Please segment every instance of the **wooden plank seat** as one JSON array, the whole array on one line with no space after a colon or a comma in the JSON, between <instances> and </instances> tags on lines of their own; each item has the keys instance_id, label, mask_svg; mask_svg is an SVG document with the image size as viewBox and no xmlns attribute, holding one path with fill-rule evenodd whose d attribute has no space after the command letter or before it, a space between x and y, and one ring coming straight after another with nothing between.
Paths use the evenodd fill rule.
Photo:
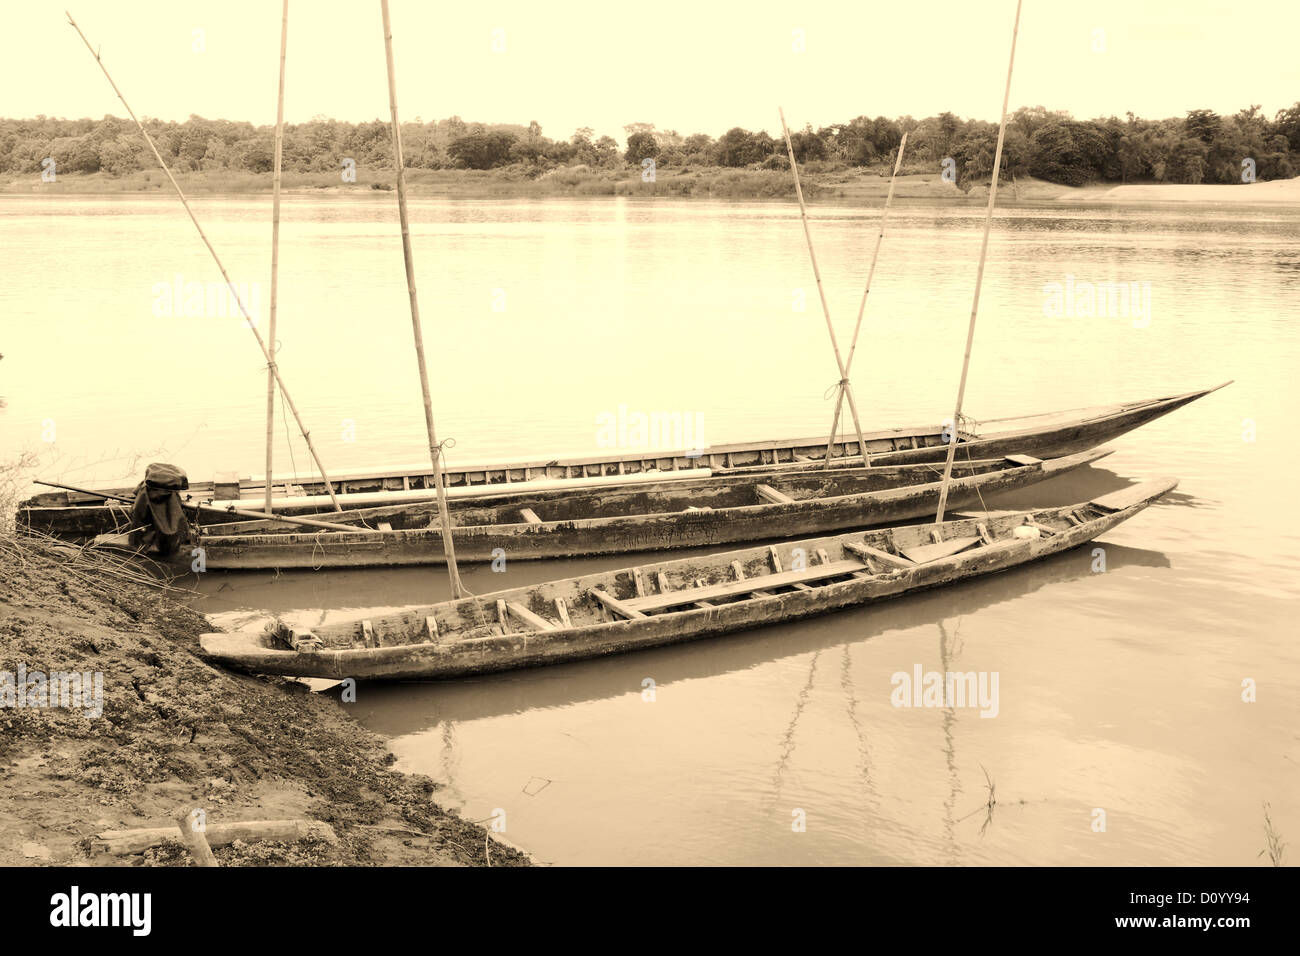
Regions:
<instances>
[{"instance_id":1,"label":"wooden plank seat","mask_svg":"<svg viewBox=\"0 0 1300 956\"><path fill-rule=\"evenodd\" d=\"M796 571L790 571L725 582L702 588L693 588L628 600L619 603L640 615L653 611L693 604L697 602L752 594L779 587L788 587L802 583L858 573L864 570L863 564L856 560L843 560Z\"/></svg>"}]
</instances>

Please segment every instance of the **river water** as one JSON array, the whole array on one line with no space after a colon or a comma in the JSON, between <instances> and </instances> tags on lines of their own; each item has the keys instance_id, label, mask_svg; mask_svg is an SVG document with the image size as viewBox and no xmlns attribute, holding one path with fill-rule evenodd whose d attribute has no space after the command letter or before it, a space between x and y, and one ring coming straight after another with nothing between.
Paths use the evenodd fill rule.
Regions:
<instances>
[{"instance_id":1,"label":"river water","mask_svg":"<svg viewBox=\"0 0 1300 956\"><path fill-rule=\"evenodd\" d=\"M505 820L505 836L549 863L1255 864L1264 845L1264 802L1283 837L1300 835L1300 656L1296 644L1300 525L1289 506L1300 345L1293 314L1300 283L1300 229L1294 208L1020 208L997 212L965 407L977 419L1152 397L1236 379L1233 385L1119 440L1101 465L997 501L996 508L1067 503L1123 486L1123 479L1169 473L1183 479L1175 495L1102 539L1105 572L1091 548L956 588L808 622L624 657L448 684L362 685L352 713L390 740L402 768L432 775L445 802L471 818ZM414 201L411 215L435 411L452 463L596 451L620 416L680 413L701 443L824 432L836 373L796 211L789 204L605 201ZM192 290L219 278L183 212L167 198L0 198L3 235L0 448L37 454L41 475L78 483L132 483L147 460L174 460L196 477L263 471L265 371L252 335L231 309ZM424 461L423 427L393 197L289 197L282 234L279 354L282 371L331 472ZM951 412L974 281L983 210L901 205L892 212L852 378L865 427L937 422ZM442 572L435 569L203 576L199 606L225 626L254 625L272 613L312 622L447 597ZM849 338L880 210L818 205L811 224L838 334ZM269 200L200 198L194 208L264 326L269 303ZM893 675L917 669L997 677L996 707L895 707ZM476 593L635 561L619 558L464 569ZM290 421L279 423L276 473L308 474L311 462ZM1123 283L1130 307L1107 301L1107 283Z\"/></svg>"}]
</instances>

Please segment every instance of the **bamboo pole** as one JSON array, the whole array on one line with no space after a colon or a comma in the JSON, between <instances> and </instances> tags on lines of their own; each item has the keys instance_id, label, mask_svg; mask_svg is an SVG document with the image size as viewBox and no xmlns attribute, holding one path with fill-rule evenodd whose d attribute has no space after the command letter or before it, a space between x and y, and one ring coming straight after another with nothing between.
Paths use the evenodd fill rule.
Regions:
<instances>
[{"instance_id":1,"label":"bamboo pole","mask_svg":"<svg viewBox=\"0 0 1300 956\"><path fill-rule=\"evenodd\" d=\"M391 25L388 0L381 0L396 177L396 184L403 251L415 348L421 385L430 452L436 489L443 544L453 599L458 599L464 596L456 562L450 519L444 490L440 447L436 435L422 334L410 236L404 173L404 164L397 101Z\"/></svg>"},{"instance_id":2,"label":"bamboo pole","mask_svg":"<svg viewBox=\"0 0 1300 956\"><path fill-rule=\"evenodd\" d=\"M877 261L883 240L885 222L888 215L895 189L896 179L900 170L908 133L904 132L902 136L879 226L878 236L869 268L845 368L845 378L850 374ZM829 469L832 456L832 444L839 425L844 396L841 389L837 394L835 410L830 435L828 439L825 467Z\"/></svg>"},{"instance_id":3,"label":"bamboo pole","mask_svg":"<svg viewBox=\"0 0 1300 956\"><path fill-rule=\"evenodd\" d=\"M805 205L797 166L790 136L782 108L778 107L790 163L792 168L798 201L800 206L801 218L817 287L831 342L840 375L839 386L840 391L846 393L859 442L859 448L864 466L868 466L867 452L855 403L844 362L841 356L829 309L824 291L811 237Z\"/></svg>"},{"instance_id":4,"label":"bamboo pole","mask_svg":"<svg viewBox=\"0 0 1300 956\"><path fill-rule=\"evenodd\" d=\"M234 297L267 362L288 406L293 415L311 455L321 473L331 500L336 510L342 510L336 498L329 478L307 430L268 348L250 315L237 289L231 281L224 265L195 216L185 196L147 131L127 102L110 75L99 54L91 45L69 13L67 18L89 50L148 145L171 184Z\"/></svg>"},{"instance_id":5,"label":"bamboo pole","mask_svg":"<svg viewBox=\"0 0 1300 956\"><path fill-rule=\"evenodd\" d=\"M940 496L935 522L940 524L944 518L949 486L958 438L958 432L976 324L977 314L988 247L995 200L999 177L1016 44L1021 8L1023 0L1017 0L1017 7L1013 29L1013 34L992 175L987 206L976 281L961 373L952 422L952 427L941 485Z\"/></svg>"},{"instance_id":6,"label":"bamboo pole","mask_svg":"<svg viewBox=\"0 0 1300 956\"><path fill-rule=\"evenodd\" d=\"M275 362L278 292L278 262L284 114L284 94L289 0L283 0L279 77L274 155L271 281L268 332L271 351L268 364L266 419L266 460L265 464L266 484L263 510L269 513L273 511L273 483L271 478L273 469L275 381Z\"/></svg>"}]
</instances>

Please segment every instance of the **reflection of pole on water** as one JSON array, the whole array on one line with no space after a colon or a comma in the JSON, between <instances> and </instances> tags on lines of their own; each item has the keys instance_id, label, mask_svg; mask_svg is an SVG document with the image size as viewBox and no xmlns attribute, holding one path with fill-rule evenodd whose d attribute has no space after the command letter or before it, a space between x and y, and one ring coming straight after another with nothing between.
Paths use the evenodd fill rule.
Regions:
<instances>
[{"instance_id":1,"label":"reflection of pole on water","mask_svg":"<svg viewBox=\"0 0 1300 956\"><path fill-rule=\"evenodd\" d=\"M944 753L950 781L949 793L944 802L944 834L949 856L948 864L958 863L959 852L956 840L954 812L958 796L962 791L955 753L955 739L954 728L956 721L956 714L951 701L946 701L947 706L943 708L942 726L944 738ZM942 674L946 683L954 654L955 635L950 637L943 621L939 621L938 626L940 635L939 648Z\"/></svg>"},{"instance_id":2,"label":"reflection of pole on water","mask_svg":"<svg viewBox=\"0 0 1300 956\"><path fill-rule=\"evenodd\" d=\"M850 643L844 643L841 670L841 685L846 695L848 719L857 737L863 783L866 791L874 797L875 795L871 771L871 760L868 740L865 729L857 716L857 700L852 681L851 672Z\"/></svg>"},{"instance_id":3,"label":"reflection of pole on water","mask_svg":"<svg viewBox=\"0 0 1300 956\"><path fill-rule=\"evenodd\" d=\"M779 803L785 772L794 750L797 724L810 696L814 684L817 663L822 649L818 649L811 657L807 681L797 698L795 708L781 741L781 750L773 777L773 790L770 811Z\"/></svg>"},{"instance_id":4,"label":"reflection of pole on water","mask_svg":"<svg viewBox=\"0 0 1300 956\"><path fill-rule=\"evenodd\" d=\"M455 779L454 770L456 763L457 744L455 737L455 721L447 720L443 722L441 735L442 747L440 755L440 762L442 767L446 790L454 795L462 809L466 806L468 802L464 794L460 791Z\"/></svg>"}]
</instances>

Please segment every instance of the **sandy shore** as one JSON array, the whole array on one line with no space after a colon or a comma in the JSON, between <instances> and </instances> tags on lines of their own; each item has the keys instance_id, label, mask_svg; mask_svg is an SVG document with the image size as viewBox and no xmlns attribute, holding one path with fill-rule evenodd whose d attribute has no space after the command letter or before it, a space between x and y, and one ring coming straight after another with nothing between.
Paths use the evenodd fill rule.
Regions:
<instances>
[{"instance_id":1,"label":"sandy shore","mask_svg":"<svg viewBox=\"0 0 1300 956\"><path fill-rule=\"evenodd\" d=\"M105 853L93 837L103 830L169 826L179 809L204 808L209 823L302 818L327 822L338 836L337 845L310 839L287 843L237 843L215 850L220 865L528 865L528 857L433 803L435 784L427 778L395 772L384 740L356 724L336 699L309 693L297 683L238 675L211 667L195 655L198 634L211 628L201 616L165 597L65 561L42 548L15 550L14 538L0 539L0 672L102 672L102 716L88 718L82 709L0 706L0 865L191 865L190 853L177 842L128 858Z\"/></svg>"},{"instance_id":2,"label":"sandy shore","mask_svg":"<svg viewBox=\"0 0 1300 956\"><path fill-rule=\"evenodd\" d=\"M1090 193L1085 201L1109 203L1145 203L1162 202L1248 205L1255 204L1300 203L1300 177L1288 180L1225 185L1211 184L1194 185L1176 184L1160 184L1122 185L1097 192L1081 190ZM1078 201L1067 192L1059 198L1063 201Z\"/></svg>"}]
</instances>

